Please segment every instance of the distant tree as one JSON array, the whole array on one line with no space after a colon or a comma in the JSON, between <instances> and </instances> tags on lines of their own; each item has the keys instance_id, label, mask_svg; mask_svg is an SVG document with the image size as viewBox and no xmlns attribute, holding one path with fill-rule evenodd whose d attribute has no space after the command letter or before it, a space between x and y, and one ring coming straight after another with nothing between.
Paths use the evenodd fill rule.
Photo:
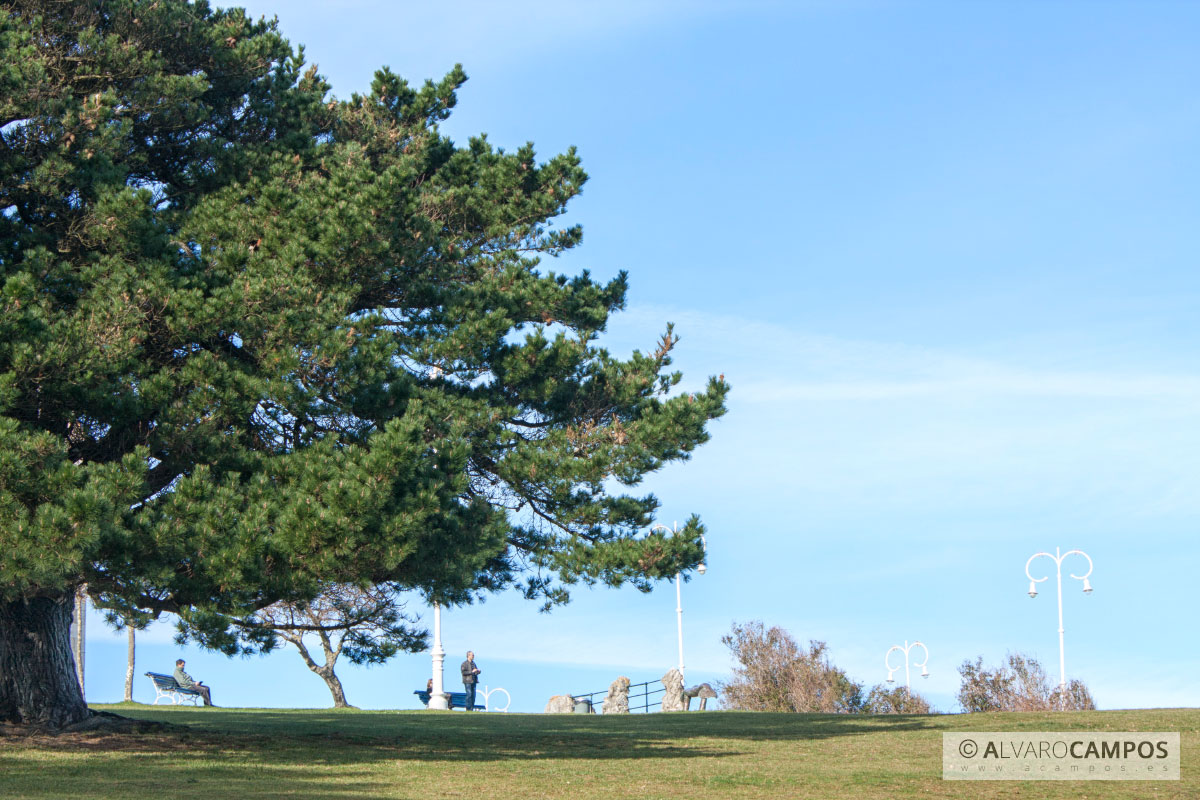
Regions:
<instances>
[{"instance_id":1,"label":"distant tree","mask_svg":"<svg viewBox=\"0 0 1200 800\"><path fill-rule=\"evenodd\" d=\"M127 665L124 688L124 702L133 702L133 686L135 674L136 646L136 637L134 628L131 625L127 630Z\"/></svg>"},{"instance_id":2,"label":"distant tree","mask_svg":"<svg viewBox=\"0 0 1200 800\"><path fill-rule=\"evenodd\" d=\"M866 713L875 714L929 714L931 710L931 705L924 697L903 686L891 688L881 684L873 687L867 697L864 709Z\"/></svg>"},{"instance_id":3,"label":"distant tree","mask_svg":"<svg viewBox=\"0 0 1200 800\"><path fill-rule=\"evenodd\" d=\"M148 614L128 609L125 615L109 609L104 612L107 621L116 631L126 631L127 647L127 661L125 673L124 693L123 698L125 702L132 702L136 660L136 631L145 629L153 618Z\"/></svg>"},{"instance_id":4,"label":"distant tree","mask_svg":"<svg viewBox=\"0 0 1200 800\"><path fill-rule=\"evenodd\" d=\"M958 668L962 681L958 695L959 704L968 712L1078 710L1095 710L1095 703L1085 683L1074 679L1068 682L1065 692L1051 682L1044 669L1035 658L1019 653L1009 653L1004 664L994 668L984 668L982 656L973 661L967 660Z\"/></svg>"},{"instance_id":5,"label":"distant tree","mask_svg":"<svg viewBox=\"0 0 1200 800\"><path fill-rule=\"evenodd\" d=\"M722 684L720 690L724 707L739 710L834 713L857 713L864 709L863 686L847 677L845 672L830 663L825 642L810 641L807 650L800 648L788 632L778 627L766 629L761 621L752 621L743 625L735 624L722 641L729 649L736 662L732 679Z\"/></svg>"},{"instance_id":6,"label":"distant tree","mask_svg":"<svg viewBox=\"0 0 1200 800\"><path fill-rule=\"evenodd\" d=\"M317 597L307 602L276 603L258 612L242 624L271 632L295 646L307 667L325 682L337 708L351 707L346 698L342 684L335 672L336 661L343 655L353 664L382 664L399 652L419 652L427 647L427 632L410 627L415 620L402 614L402 588L394 584L383 584L362 588L349 583L326 586ZM317 662L311 654L305 637L316 640L323 661Z\"/></svg>"},{"instance_id":7,"label":"distant tree","mask_svg":"<svg viewBox=\"0 0 1200 800\"><path fill-rule=\"evenodd\" d=\"M596 343L626 299L628 279L559 274L540 263L581 243L579 226L555 224L588 179L574 150L540 161L531 145L498 150L483 135L458 144L440 131L467 76L457 66L444 79L415 87L383 68L367 93L339 100L270 22L199 0L5 0L0 18L0 721L62 728L90 718L70 656L68 631L74 590L85 582L96 605L122 613L174 614L198 643L230 654L260 652L278 640L271 632L237 624L276 602L309 603L329 584L401 583L445 604L513 586L545 604L566 602L571 583L652 586L657 579L695 568L703 558L698 517L679 536L642 535L654 520L658 498L632 491L648 473L690 457L724 407L728 386L718 377L685 394L669 364L678 339L669 324L656 346L618 358Z\"/></svg>"}]
</instances>

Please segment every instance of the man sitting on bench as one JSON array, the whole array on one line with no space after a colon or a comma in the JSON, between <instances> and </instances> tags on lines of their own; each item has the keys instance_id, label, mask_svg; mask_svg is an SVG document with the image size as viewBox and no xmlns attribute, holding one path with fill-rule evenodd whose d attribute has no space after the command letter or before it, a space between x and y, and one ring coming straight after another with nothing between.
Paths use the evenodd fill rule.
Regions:
<instances>
[{"instance_id":1,"label":"man sitting on bench","mask_svg":"<svg viewBox=\"0 0 1200 800\"><path fill-rule=\"evenodd\" d=\"M182 659L177 659L173 676L176 682L181 688L193 691L199 693L203 700L204 706L212 706L210 687L192 679L190 675L184 671L185 661Z\"/></svg>"}]
</instances>

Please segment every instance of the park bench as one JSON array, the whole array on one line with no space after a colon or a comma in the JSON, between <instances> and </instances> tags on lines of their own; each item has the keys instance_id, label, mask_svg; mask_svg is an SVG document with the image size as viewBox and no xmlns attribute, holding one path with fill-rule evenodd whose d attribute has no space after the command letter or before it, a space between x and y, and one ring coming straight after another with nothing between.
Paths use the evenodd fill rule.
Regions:
<instances>
[{"instance_id":1,"label":"park bench","mask_svg":"<svg viewBox=\"0 0 1200 800\"><path fill-rule=\"evenodd\" d=\"M179 685L173 676L150 672L144 674L151 679L154 685L156 693L155 705L163 698L169 699L174 704L190 703L195 706L203 696L199 691L185 688Z\"/></svg>"},{"instance_id":2,"label":"park bench","mask_svg":"<svg viewBox=\"0 0 1200 800\"><path fill-rule=\"evenodd\" d=\"M452 710L456 708L466 708L466 692L447 692L448 708ZM413 693L417 695L424 705L428 706L432 695L428 691L422 690L417 690ZM476 702L472 710L487 711L487 707Z\"/></svg>"}]
</instances>

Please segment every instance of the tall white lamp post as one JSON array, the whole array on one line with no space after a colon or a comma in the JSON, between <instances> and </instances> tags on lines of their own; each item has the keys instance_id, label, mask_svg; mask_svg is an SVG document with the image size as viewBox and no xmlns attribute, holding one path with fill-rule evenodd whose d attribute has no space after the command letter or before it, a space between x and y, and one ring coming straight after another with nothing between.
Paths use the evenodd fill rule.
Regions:
<instances>
[{"instance_id":1,"label":"tall white lamp post","mask_svg":"<svg viewBox=\"0 0 1200 800\"><path fill-rule=\"evenodd\" d=\"M904 645L893 645L885 654L885 666L888 671L887 683L894 683L893 673L900 668L890 666L890 654L894 651L904 652L904 667L906 675L906 688L911 694L910 665L910 651L917 646L925 651L925 661L912 665L922 667L921 677L928 678L930 674L927 669L929 654L928 647L919 641L909 643L906 639Z\"/></svg>"},{"instance_id":2,"label":"tall white lamp post","mask_svg":"<svg viewBox=\"0 0 1200 800\"><path fill-rule=\"evenodd\" d=\"M681 592L681 575L677 571L676 578L677 601L678 657L678 668L682 678L685 672L683 649L683 638ZM673 527L669 528L661 523L652 527L652 531L661 529L675 536L678 532L677 522L673 522ZM697 568L698 574L703 575L707 570L706 564L702 561ZM706 552L706 539L701 534L702 546Z\"/></svg>"},{"instance_id":3,"label":"tall white lamp post","mask_svg":"<svg viewBox=\"0 0 1200 800\"><path fill-rule=\"evenodd\" d=\"M433 684L428 708L434 710L448 710L447 696L444 691L443 668L445 653L442 643L441 632L441 605L435 602L433 606L434 610L434 639L432 651L432 674Z\"/></svg>"},{"instance_id":4,"label":"tall white lamp post","mask_svg":"<svg viewBox=\"0 0 1200 800\"><path fill-rule=\"evenodd\" d=\"M1058 612L1058 631L1060 650L1060 692L1065 691L1066 684L1065 675L1065 657L1062 594L1062 581L1061 564L1066 557L1075 554L1079 555L1086 559L1088 564L1088 571L1083 576L1070 574L1071 578L1082 580L1084 593L1089 594L1093 591L1088 579L1093 569L1092 559L1085 552L1075 549L1062 553L1056 547L1056 553L1040 552L1031 556L1027 562L1025 570L1030 581L1029 596L1034 599L1038 594L1036 584L1048 579L1048 575L1041 578L1034 578L1030 572L1030 567L1033 561L1040 557L1046 557L1055 561L1056 565Z\"/></svg>"}]
</instances>

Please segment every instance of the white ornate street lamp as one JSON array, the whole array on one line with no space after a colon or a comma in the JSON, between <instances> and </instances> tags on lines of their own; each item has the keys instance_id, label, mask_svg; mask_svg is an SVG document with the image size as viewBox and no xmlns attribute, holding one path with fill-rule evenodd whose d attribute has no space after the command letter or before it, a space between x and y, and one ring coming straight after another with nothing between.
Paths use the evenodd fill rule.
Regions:
<instances>
[{"instance_id":1,"label":"white ornate street lamp","mask_svg":"<svg viewBox=\"0 0 1200 800\"><path fill-rule=\"evenodd\" d=\"M443 669L445 653L442 643L441 630L441 608L439 603L434 602L434 639L432 649L432 685L429 702L427 708L433 710L449 710L448 697L444 690L444 682ZM444 373L439 365L432 365L427 372L430 379L437 379ZM436 456L438 450L434 446L431 453Z\"/></svg>"},{"instance_id":2,"label":"white ornate street lamp","mask_svg":"<svg viewBox=\"0 0 1200 800\"><path fill-rule=\"evenodd\" d=\"M1027 562L1025 570L1030 581L1029 596L1034 599L1038 594L1036 584L1048 579L1048 575L1041 578L1034 578L1030 572L1030 566L1037 557L1048 557L1056 562L1058 613L1058 630L1060 650L1060 692L1064 692L1066 687L1065 672L1065 657L1062 594L1062 583L1061 564L1066 557L1073 554L1078 554L1087 560L1089 567L1087 572L1081 576L1072 573L1069 577L1081 580L1083 584L1083 592L1088 595L1093 591L1088 579L1093 569L1092 559L1085 552L1075 549L1062 553L1056 547L1056 553L1040 552L1031 556Z\"/></svg>"},{"instance_id":3,"label":"white ornate street lamp","mask_svg":"<svg viewBox=\"0 0 1200 800\"><path fill-rule=\"evenodd\" d=\"M918 666L922 669L921 677L928 678L930 674L927 669L929 657L929 651L926 645L919 641L910 643L906 640L903 646L897 645L891 647L885 654L885 666L888 670L887 683L894 683L893 673L900 668L890 666L890 654L894 651L900 651L904 653L904 667L906 674L906 687L911 693L910 670L910 651L914 648L920 646L925 652L925 658L923 662L911 665Z\"/></svg>"},{"instance_id":4,"label":"white ornate street lamp","mask_svg":"<svg viewBox=\"0 0 1200 800\"><path fill-rule=\"evenodd\" d=\"M681 574L677 572L676 577L677 601L678 653L679 657L678 668L682 678L684 674L683 637L681 595ZM651 530L661 529L673 535L679 533L676 521L671 529L662 524L656 524ZM707 570L706 564L702 561L697 568L698 574L703 575ZM706 538L701 534L702 546L706 554Z\"/></svg>"},{"instance_id":5,"label":"white ornate street lamp","mask_svg":"<svg viewBox=\"0 0 1200 800\"><path fill-rule=\"evenodd\" d=\"M434 602L434 638L432 650L432 675L433 683L428 708L434 710L448 710L447 696L444 691L443 668L445 653L442 643L441 632L441 609L439 603Z\"/></svg>"}]
</instances>

